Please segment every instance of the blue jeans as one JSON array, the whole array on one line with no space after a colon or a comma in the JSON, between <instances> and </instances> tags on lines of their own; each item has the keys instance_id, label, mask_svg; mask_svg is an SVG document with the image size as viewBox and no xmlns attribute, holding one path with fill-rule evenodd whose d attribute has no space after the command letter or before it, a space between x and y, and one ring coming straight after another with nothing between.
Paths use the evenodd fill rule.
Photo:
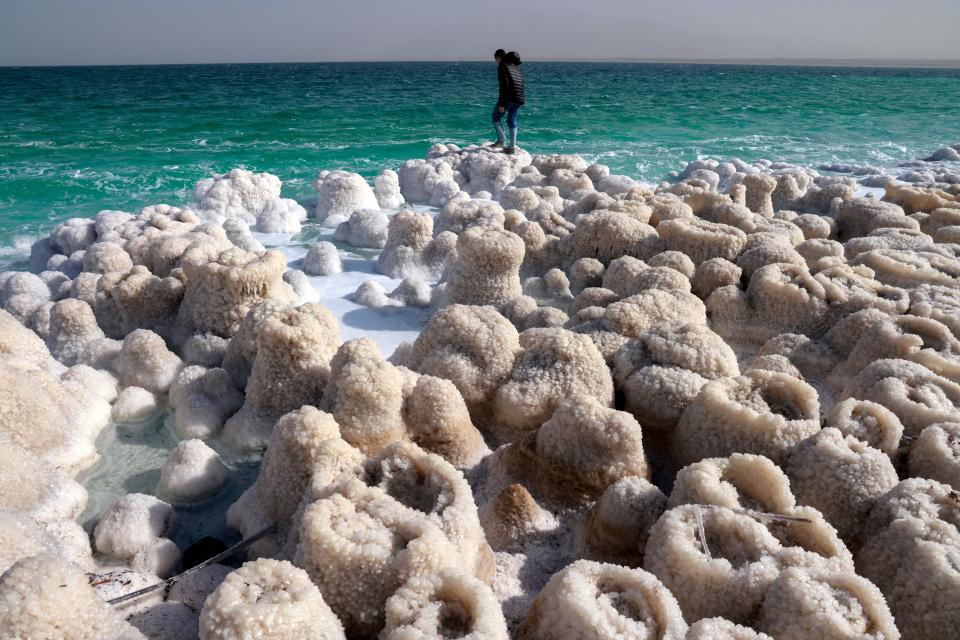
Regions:
<instances>
[{"instance_id":1,"label":"blue jeans","mask_svg":"<svg viewBox=\"0 0 960 640\"><path fill-rule=\"evenodd\" d=\"M517 118L518 112L521 106L519 103L509 103L504 105L507 118L507 126L512 129L517 127ZM494 107L492 114L492 121L498 124L504 114L500 110L500 106L499 104Z\"/></svg>"},{"instance_id":2,"label":"blue jeans","mask_svg":"<svg viewBox=\"0 0 960 640\"><path fill-rule=\"evenodd\" d=\"M507 123L510 130L510 135L509 146L516 146L517 122L518 109L522 106L518 103L513 102L505 105L505 112L507 116ZM500 121L503 115L499 104L494 107L492 114L492 120L497 133L498 142L502 143L505 141L505 137L502 125Z\"/></svg>"}]
</instances>

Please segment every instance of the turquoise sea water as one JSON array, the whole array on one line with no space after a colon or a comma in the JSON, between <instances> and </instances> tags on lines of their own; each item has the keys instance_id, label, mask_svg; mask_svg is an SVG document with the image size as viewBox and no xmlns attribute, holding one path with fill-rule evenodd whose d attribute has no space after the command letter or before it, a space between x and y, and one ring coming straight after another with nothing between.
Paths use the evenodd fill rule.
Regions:
<instances>
[{"instance_id":1,"label":"turquoise sea water","mask_svg":"<svg viewBox=\"0 0 960 640\"><path fill-rule=\"evenodd\" d=\"M464 144L490 139L489 113L496 98L496 70L491 63L369 63L27 68L0 68L0 248L47 231L55 222L74 216L90 216L105 208L133 211L150 203L185 203L196 179L237 166L276 174L284 181L284 196L305 199L311 195L310 181L320 169L343 168L371 176L406 159L422 157L429 145L443 140ZM610 165L616 171L654 182L698 156L762 158L809 164L836 160L888 166L926 155L939 146L960 142L960 70L871 69L531 62L524 64L529 104L521 112L520 144L533 152L577 152Z\"/></svg>"}]
</instances>

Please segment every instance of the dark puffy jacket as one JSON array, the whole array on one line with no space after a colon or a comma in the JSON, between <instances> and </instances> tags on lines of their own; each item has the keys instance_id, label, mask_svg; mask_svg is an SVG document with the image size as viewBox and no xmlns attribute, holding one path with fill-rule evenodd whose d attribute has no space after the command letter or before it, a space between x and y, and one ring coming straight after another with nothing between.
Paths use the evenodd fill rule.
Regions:
<instances>
[{"instance_id":1,"label":"dark puffy jacket","mask_svg":"<svg viewBox=\"0 0 960 640\"><path fill-rule=\"evenodd\" d=\"M505 106L510 103L525 104L523 75L519 68L521 61L519 55L515 52L509 52L502 57L498 67L499 93L498 106Z\"/></svg>"}]
</instances>

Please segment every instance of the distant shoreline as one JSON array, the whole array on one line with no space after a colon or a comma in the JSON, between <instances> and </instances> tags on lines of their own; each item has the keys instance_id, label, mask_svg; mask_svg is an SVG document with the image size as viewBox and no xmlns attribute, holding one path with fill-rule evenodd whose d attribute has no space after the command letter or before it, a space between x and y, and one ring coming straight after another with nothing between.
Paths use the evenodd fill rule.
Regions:
<instances>
[{"instance_id":1,"label":"distant shoreline","mask_svg":"<svg viewBox=\"0 0 960 640\"><path fill-rule=\"evenodd\" d=\"M921 69L960 69L960 60L908 60L886 59L812 59L805 58L719 59L649 58L544 58L530 57L524 59L529 62L564 63L643 64L656 65L743 66L846 68ZM200 62L62 65L0 65L0 69L100 67L212 66L245 65L324 64L413 63L456 63L487 62L486 57L442 60L412 59L392 60L388 59L344 60L233 62Z\"/></svg>"}]
</instances>

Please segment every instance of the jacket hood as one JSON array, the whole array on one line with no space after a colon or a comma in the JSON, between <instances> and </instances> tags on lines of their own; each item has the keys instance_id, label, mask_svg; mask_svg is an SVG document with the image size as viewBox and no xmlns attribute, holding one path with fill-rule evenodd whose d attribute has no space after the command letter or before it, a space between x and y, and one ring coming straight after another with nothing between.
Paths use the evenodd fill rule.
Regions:
<instances>
[{"instance_id":1,"label":"jacket hood","mask_svg":"<svg viewBox=\"0 0 960 640\"><path fill-rule=\"evenodd\" d=\"M502 59L502 62L506 64L511 64L518 65L522 64L519 54L512 51L505 54Z\"/></svg>"}]
</instances>

